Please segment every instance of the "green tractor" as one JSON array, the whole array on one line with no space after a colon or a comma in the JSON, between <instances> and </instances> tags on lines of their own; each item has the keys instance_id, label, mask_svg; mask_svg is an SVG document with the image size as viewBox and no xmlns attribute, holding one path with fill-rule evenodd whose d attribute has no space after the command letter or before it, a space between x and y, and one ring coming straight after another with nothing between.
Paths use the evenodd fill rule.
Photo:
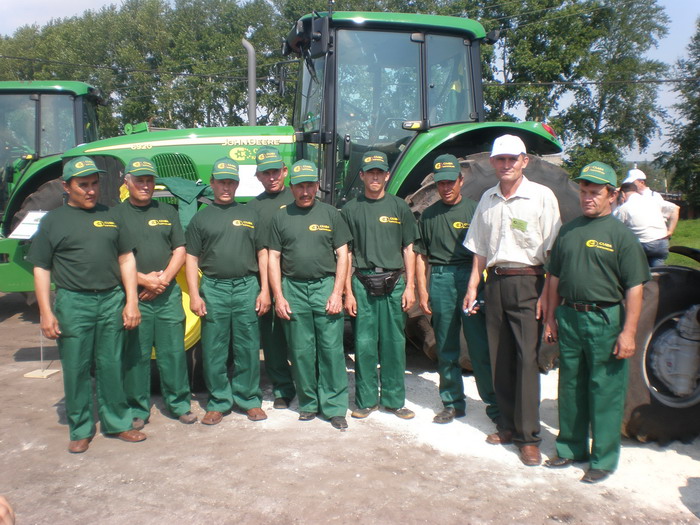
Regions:
<instances>
[{"instance_id":1,"label":"green tractor","mask_svg":"<svg viewBox=\"0 0 700 525\"><path fill-rule=\"evenodd\" d=\"M30 82L0 82L0 240L0 292L23 292L32 290L30 265L24 260L27 245L23 240L7 238L30 210L52 210L62 203L62 188L59 179L62 169L61 154L79 144L94 141L98 138L97 121L97 106L103 102L97 90L83 82L51 81L34 81Z\"/></svg>"},{"instance_id":2,"label":"green tractor","mask_svg":"<svg viewBox=\"0 0 700 525\"><path fill-rule=\"evenodd\" d=\"M431 177L432 160L446 152L461 158L466 181L463 193L476 201L495 182L486 153L497 136L508 133L520 136L531 153L543 155L560 153L563 148L550 126L540 122L486 122L481 79L481 45L494 43L478 22L463 18L409 14L362 12L338 12L307 15L297 22L285 40L282 53L299 58L300 67L292 125L182 129L152 132L146 125L135 126L124 136L84 144L64 152L63 159L88 154L108 174L102 178L102 202L112 206L119 201L125 166L135 157L150 156L163 179L174 178L207 183L213 161L226 155L240 163L241 181L236 197L244 202L263 190L254 175L256 152L261 146L277 146L288 165L302 158L315 161L320 169L320 199L340 207L363 190L358 174L362 154L372 149L386 152L392 170L387 191L407 199L417 214L438 198ZM580 214L576 192L565 171L535 156L528 166L527 177L551 187L559 198L563 221ZM23 260L26 241L0 239L0 291L31 291L32 285L30 269ZM10 192L12 206L3 215L3 234L8 235L19 208L38 209L26 197L44 192L48 177L31 184L31 177L26 177L26 191L20 196ZM191 316L187 318L186 348L195 346L199 338L198 318ZM700 386L696 384L682 395L698 413ZM425 318L415 314L413 326L428 328ZM683 312L690 306L684 298L673 312ZM664 330L676 329L673 321L665 321ZM254 123L254 102L248 118ZM57 163L53 178L59 176ZM254 84L249 97L254 100Z\"/></svg>"}]
</instances>

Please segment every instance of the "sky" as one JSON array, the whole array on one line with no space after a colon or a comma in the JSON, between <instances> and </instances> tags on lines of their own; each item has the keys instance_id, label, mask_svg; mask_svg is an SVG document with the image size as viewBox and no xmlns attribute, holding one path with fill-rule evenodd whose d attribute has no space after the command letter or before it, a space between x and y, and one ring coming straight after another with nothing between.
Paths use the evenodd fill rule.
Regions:
<instances>
[{"instance_id":1,"label":"sky","mask_svg":"<svg viewBox=\"0 0 700 525\"><path fill-rule=\"evenodd\" d=\"M61 18L81 15L87 9L99 10L100 6L112 4L121 5L121 0L1 0L0 5L0 35L11 35L19 27L29 24L43 25L53 18ZM660 42L658 48L651 51L648 57L671 64L686 55L686 48L695 30L695 23L700 15L700 0L658 0L660 5L664 7L670 19L668 35ZM627 155L628 160L652 160L656 153L664 149L665 135L653 140L650 147L644 152L630 151ZM661 85L659 104L673 115L672 105L677 101L670 85Z\"/></svg>"}]
</instances>

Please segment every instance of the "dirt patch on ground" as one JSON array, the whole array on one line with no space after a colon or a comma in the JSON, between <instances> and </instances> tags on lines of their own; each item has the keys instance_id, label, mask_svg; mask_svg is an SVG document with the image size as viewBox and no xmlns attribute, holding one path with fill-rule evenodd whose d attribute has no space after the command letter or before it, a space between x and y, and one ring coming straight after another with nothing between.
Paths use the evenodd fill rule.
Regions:
<instances>
[{"instance_id":1,"label":"dirt patch on ground","mask_svg":"<svg viewBox=\"0 0 700 525\"><path fill-rule=\"evenodd\" d=\"M270 418L257 424L234 412L216 427L184 426L163 414L161 400L156 396L146 443L130 444L97 435L87 454L68 455L61 373L45 380L23 378L23 374L37 368L41 342L35 308L25 307L19 294L0 295L0 386L3 424L0 430L0 490L15 507L19 524L112 523L280 523L584 523L697 523L700 515L700 444L674 444L664 448L625 441L619 471L605 483L591 486L578 482L584 470L578 466L560 471L523 467L513 447L487 446L484 436L494 428L477 396L473 378L465 377L469 401L467 417L445 426L430 422L440 406L435 368L420 355L411 354L407 374L408 406L416 411L416 419L406 422L384 412L373 413L366 421L349 420L349 431L340 433L324 421L298 422L295 410L272 410L268 384L263 407ZM556 431L556 373L543 377L543 453L552 453ZM193 411L202 418L204 397L200 394L193 403ZM45 357L58 358L54 343L45 342ZM347 360L352 383L352 359Z\"/></svg>"}]
</instances>

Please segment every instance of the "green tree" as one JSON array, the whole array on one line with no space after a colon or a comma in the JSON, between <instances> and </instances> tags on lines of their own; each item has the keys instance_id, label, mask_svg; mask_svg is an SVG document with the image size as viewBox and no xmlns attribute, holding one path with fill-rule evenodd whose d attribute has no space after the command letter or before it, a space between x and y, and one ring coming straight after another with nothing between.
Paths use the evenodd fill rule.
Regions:
<instances>
[{"instance_id":1,"label":"green tree","mask_svg":"<svg viewBox=\"0 0 700 525\"><path fill-rule=\"evenodd\" d=\"M623 150L636 146L643 152L659 130L658 120L665 115L657 103L657 85L648 81L658 79L668 68L662 63L648 59L643 56L667 31L668 19L656 0L602 0L595 15L596 23L602 31L578 67L581 80L591 84L580 84L573 89L574 103L559 116L560 125L569 155L568 165L572 173L577 173L590 160L603 160L618 169L623 169Z\"/></svg>"},{"instance_id":2,"label":"green tree","mask_svg":"<svg viewBox=\"0 0 700 525\"><path fill-rule=\"evenodd\" d=\"M687 79L687 81L678 84L676 90L680 101L674 106L680 117L673 123L670 141L671 150L664 153L657 159L667 172L673 173L671 187L682 192L687 202L694 207L700 207L700 80L700 17L696 22L696 30L687 48L688 54L687 58L679 60L675 68L676 77Z\"/></svg>"}]
</instances>

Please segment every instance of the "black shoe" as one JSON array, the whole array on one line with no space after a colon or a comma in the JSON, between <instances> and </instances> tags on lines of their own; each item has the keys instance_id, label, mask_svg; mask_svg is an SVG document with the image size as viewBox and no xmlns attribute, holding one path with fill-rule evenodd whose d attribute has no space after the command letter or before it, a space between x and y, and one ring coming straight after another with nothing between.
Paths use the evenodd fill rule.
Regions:
<instances>
[{"instance_id":1,"label":"black shoe","mask_svg":"<svg viewBox=\"0 0 700 525\"><path fill-rule=\"evenodd\" d=\"M612 471L607 470L597 469L590 468L586 473L581 479L581 481L587 483L591 483L591 484L600 482L606 479L611 475Z\"/></svg>"},{"instance_id":2,"label":"black shoe","mask_svg":"<svg viewBox=\"0 0 700 525\"><path fill-rule=\"evenodd\" d=\"M291 399L284 397L278 397L274 399L273 406L274 409L285 409L289 408L290 403Z\"/></svg>"},{"instance_id":3,"label":"black shoe","mask_svg":"<svg viewBox=\"0 0 700 525\"><path fill-rule=\"evenodd\" d=\"M556 456L546 460L545 459L544 466L550 468L562 468L567 467L573 464L575 460L568 458L564 458Z\"/></svg>"},{"instance_id":4,"label":"black shoe","mask_svg":"<svg viewBox=\"0 0 700 525\"><path fill-rule=\"evenodd\" d=\"M351 412L351 417L359 419L363 419L369 416L374 411L378 410L378 405L374 405L374 406L366 408L357 408Z\"/></svg>"},{"instance_id":5,"label":"black shoe","mask_svg":"<svg viewBox=\"0 0 700 525\"><path fill-rule=\"evenodd\" d=\"M438 413L434 417L433 422L440 424L446 424L452 422L456 418L463 417L466 415L464 410L458 410L453 407L445 407Z\"/></svg>"},{"instance_id":6,"label":"black shoe","mask_svg":"<svg viewBox=\"0 0 700 525\"><path fill-rule=\"evenodd\" d=\"M309 421L315 419L316 415L316 413L310 412L299 412L299 417L297 418L301 421Z\"/></svg>"},{"instance_id":7,"label":"black shoe","mask_svg":"<svg viewBox=\"0 0 700 525\"><path fill-rule=\"evenodd\" d=\"M335 416L330 419L331 425L335 428L342 431L346 430L348 427L348 425L345 417L339 416Z\"/></svg>"}]
</instances>

